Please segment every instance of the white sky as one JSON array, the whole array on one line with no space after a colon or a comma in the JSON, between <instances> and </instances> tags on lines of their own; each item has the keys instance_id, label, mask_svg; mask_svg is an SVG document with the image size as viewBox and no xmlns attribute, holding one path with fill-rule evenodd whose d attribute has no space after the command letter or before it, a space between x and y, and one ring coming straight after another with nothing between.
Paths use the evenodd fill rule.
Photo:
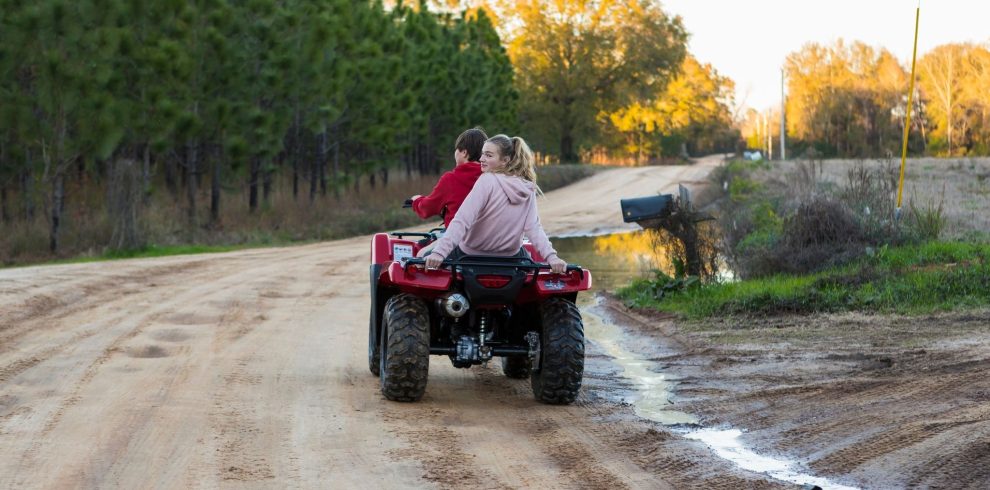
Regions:
<instances>
[{"instance_id":1,"label":"white sky","mask_svg":"<svg viewBox=\"0 0 990 490\"><path fill-rule=\"evenodd\" d=\"M904 67L909 68L913 38L915 11L919 0L660 0L669 14L681 16L690 35L689 49L700 61L710 63L722 74L733 79L736 84L736 102L762 110L780 103L780 70L787 54L800 49L806 42L831 43L840 37L847 41L859 40L876 47L885 47L901 60ZM918 42L918 57L939 44L969 41L983 43L990 41L990 0L921 0L920 28Z\"/></svg>"}]
</instances>

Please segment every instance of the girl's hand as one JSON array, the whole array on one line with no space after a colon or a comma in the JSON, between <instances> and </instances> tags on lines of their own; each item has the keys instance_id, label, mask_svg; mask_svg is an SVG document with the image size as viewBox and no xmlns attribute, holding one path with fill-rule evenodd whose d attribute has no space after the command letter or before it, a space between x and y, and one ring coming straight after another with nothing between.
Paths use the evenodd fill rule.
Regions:
<instances>
[{"instance_id":1,"label":"girl's hand","mask_svg":"<svg viewBox=\"0 0 990 490\"><path fill-rule=\"evenodd\" d=\"M425 265L427 270L438 269L444 259L440 255L435 253L432 253L426 257L425 261Z\"/></svg>"},{"instance_id":2,"label":"girl's hand","mask_svg":"<svg viewBox=\"0 0 990 490\"><path fill-rule=\"evenodd\" d=\"M411 197L411 200L414 201L422 197L421 195L415 195Z\"/></svg>"},{"instance_id":3,"label":"girl's hand","mask_svg":"<svg viewBox=\"0 0 990 490\"><path fill-rule=\"evenodd\" d=\"M548 263L551 267L551 272L558 274L563 274L566 270L567 262L554 255L553 257L548 260Z\"/></svg>"}]
</instances>

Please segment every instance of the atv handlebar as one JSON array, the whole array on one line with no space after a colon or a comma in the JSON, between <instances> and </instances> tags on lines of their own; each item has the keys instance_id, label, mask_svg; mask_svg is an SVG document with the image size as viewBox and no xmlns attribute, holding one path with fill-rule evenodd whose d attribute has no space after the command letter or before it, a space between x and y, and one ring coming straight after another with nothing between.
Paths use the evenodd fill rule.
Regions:
<instances>
[{"instance_id":1,"label":"atv handlebar","mask_svg":"<svg viewBox=\"0 0 990 490\"><path fill-rule=\"evenodd\" d=\"M412 206L413 201L411 198L405 200L403 205L402 208L411 208Z\"/></svg>"}]
</instances>

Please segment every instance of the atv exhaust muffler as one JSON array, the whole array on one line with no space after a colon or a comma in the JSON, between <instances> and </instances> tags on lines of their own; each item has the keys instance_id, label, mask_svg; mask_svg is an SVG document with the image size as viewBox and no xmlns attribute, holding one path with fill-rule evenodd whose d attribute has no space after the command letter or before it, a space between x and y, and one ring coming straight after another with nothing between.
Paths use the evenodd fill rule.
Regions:
<instances>
[{"instance_id":1,"label":"atv exhaust muffler","mask_svg":"<svg viewBox=\"0 0 990 490\"><path fill-rule=\"evenodd\" d=\"M466 297L459 293L452 293L441 298L441 305L445 314L453 318L459 318L465 315L469 309L470 305Z\"/></svg>"}]
</instances>

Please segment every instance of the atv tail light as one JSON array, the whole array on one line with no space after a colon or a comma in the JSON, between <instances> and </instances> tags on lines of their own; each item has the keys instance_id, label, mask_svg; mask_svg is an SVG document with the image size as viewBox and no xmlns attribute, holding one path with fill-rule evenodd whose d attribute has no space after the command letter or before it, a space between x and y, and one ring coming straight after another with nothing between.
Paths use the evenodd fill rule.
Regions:
<instances>
[{"instance_id":1,"label":"atv tail light","mask_svg":"<svg viewBox=\"0 0 990 490\"><path fill-rule=\"evenodd\" d=\"M511 277L499 275L478 275L476 278L478 283L487 288L492 288L496 289L504 287L511 281Z\"/></svg>"}]
</instances>

